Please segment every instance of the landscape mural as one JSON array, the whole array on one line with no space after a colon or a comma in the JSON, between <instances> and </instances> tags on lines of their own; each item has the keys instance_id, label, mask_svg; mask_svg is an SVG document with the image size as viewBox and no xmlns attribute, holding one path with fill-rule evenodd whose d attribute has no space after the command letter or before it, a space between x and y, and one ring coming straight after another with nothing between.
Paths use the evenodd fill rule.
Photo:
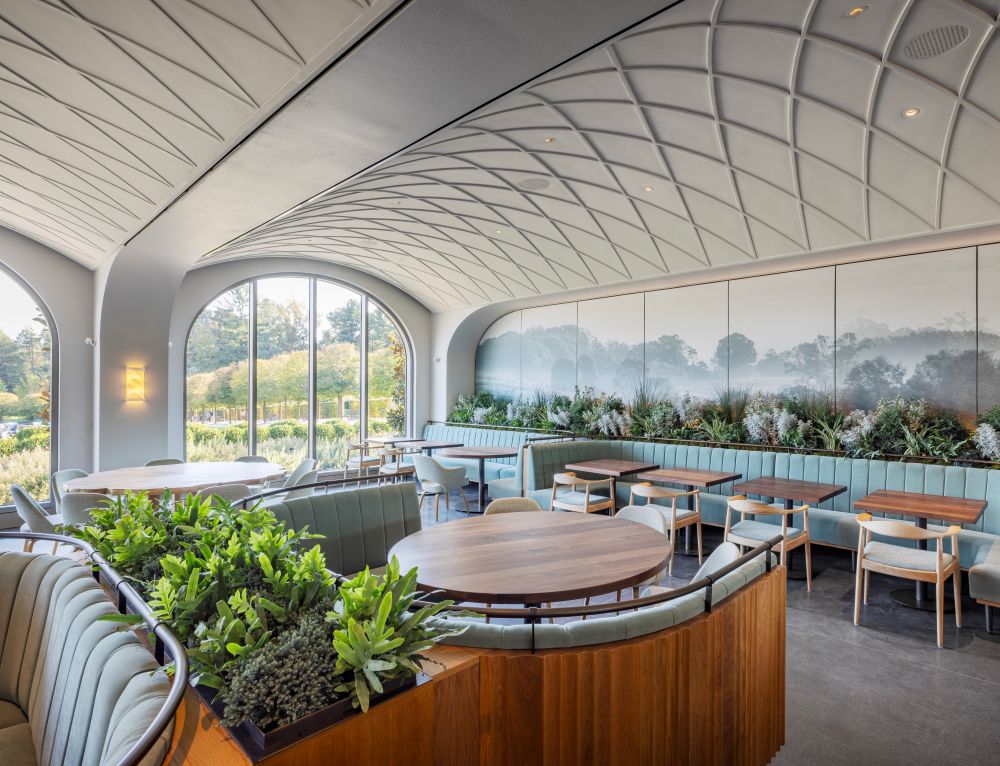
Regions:
<instances>
[{"instance_id":1,"label":"landscape mural","mask_svg":"<svg viewBox=\"0 0 1000 766\"><path fill-rule=\"evenodd\" d=\"M924 399L933 406L951 410L971 422L979 412L1000 403L1000 259L999 245L905 256L527 309L501 317L483 336L477 354L476 389L511 398L573 393L576 387L630 399L640 386L666 396L716 397L729 391L831 399L840 410L872 409L877 401L899 397Z\"/></svg>"}]
</instances>

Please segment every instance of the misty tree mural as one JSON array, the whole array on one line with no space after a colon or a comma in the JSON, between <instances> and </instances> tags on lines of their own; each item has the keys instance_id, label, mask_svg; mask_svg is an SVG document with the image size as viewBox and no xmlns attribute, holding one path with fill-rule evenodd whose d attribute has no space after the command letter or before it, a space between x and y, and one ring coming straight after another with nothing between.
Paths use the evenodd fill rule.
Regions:
<instances>
[{"instance_id":1,"label":"misty tree mural","mask_svg":"<svg viewBox=\"0 0 1000 766\"><path fill-rule=\"evenodd\" d=\"M871 408L877 400L900 396L925 399L932 404L957 411L968 416L976 413L976 249L968 248L837 266L837 398L840 408Z\"/></svg>"},{"instance_id":2,"label":"misty tree mural","mask_svg":"<svg viewBox=\"0 0 1000 766\"><path fill-rule=\"evenodd\" d=\"M502 317L484 334L477 356L477 388L504 396L543 394L572 394L575 386L630 398L640 382L662 395L712 398L731 390L832 398L840 410L872 409L878 400L896 397L920 398L972 421L977 413L1000 403L1000 259L1000 244L978 248L978 318L977 313L977 249L971 248L898 257L527 309Z\"/></svg>"}]
</instances>

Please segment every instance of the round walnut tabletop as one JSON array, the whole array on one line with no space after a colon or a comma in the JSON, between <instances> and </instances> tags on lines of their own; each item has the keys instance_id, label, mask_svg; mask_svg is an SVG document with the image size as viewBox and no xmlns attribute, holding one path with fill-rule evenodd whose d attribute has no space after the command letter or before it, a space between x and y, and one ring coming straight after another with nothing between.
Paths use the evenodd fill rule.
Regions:
<instances>
[{"instance_id":1,"label":"round walnut tabletop","mask_svg":"<svg viewBox=\"0 0 1000 766\"><path fill-rule=\"evenodd\" d=\"M544 511L499 514L463 519L430 527L401 540L390 552L398 558L403 572L417 566L419 587L424 590L441 590L454 599L479 603L541 604L545 602L569 600L606 593L639 584L664 569L670 549L664 536L645 526L633 522L596 515Z\"/></svg>"},{"instance_id":2,"label":"round walnut tabletop","mask_svg":"<svg viewBox=\"0 0 1000 766\"><path fill-rule=\"evenodd\" d=\"M96 472L88 476L68 481L64 486L65 492L95 492L107 494L122 494L127 491L160 494L165 488L177 493L192 493L211 486L234 484L258 484L268 480L280 478L286 473L281 465L255 462L199 462L116 469Z\"/></svg>"}]
</instances>

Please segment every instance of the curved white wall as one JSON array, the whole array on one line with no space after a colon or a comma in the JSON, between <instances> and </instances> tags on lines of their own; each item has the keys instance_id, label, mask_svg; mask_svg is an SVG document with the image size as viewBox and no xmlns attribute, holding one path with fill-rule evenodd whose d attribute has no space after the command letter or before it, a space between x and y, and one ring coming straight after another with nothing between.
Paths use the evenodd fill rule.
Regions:
<instances>
[{"instance_id":1,"label":"curved white wall","mask_svg":"<svg viewBox=\"0 0 1000 766\"><path fill-rule=\"evenodd\" d=\"M85 338L94 336L94 273L66 257L33 240L11 230L0 228L0 263L33 290L48 311L53 322L57 343L53 351L58 372L55 391L56 467L75 467L91 470L93 466L92 437L93 430L92 407L94 371L94 348L84 343Z\"/></svg>"},{"instance_id":2,"label":"curved white wall","mask_svg":"<svg viewBox=\"0 0 1000 766\"><path fill-rule=\"evenodd\" d=\"M411 343L412 356L410 380L413 424L418 431L430 415L430 400L431 314L424 306L399 289L368 274L326 262L312 259L264 258L229 262L190 271L186 276L176 297L170 324L169 341L172 345L169 351L167 442L168 455L180 457L184 452L185 345L191 324L209 301L229 288L250 278L283 275L312 275L331 279L367 293L397 318Z\"/></svg>"}]
</instances>

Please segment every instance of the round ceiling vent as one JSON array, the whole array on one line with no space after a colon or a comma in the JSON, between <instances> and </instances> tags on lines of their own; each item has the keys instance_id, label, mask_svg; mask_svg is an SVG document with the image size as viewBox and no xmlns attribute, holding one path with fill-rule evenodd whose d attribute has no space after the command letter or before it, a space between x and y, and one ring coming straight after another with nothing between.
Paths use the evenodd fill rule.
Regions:
<instances>
[{"instance_id":1,"label":"round ceiling vent","mask_svg":"<svg viewBox=\"0 0 1000 766\"><path fill-rule=\"evenodd\" d=\"M949 25L934 28L914 37L905 45L904 52L908 58L920 60L938 56L961 45L969 37L971 32L970 28L964 25Z\"/></svg>"},{"instance_id":2,"label":"round ceiling vent","mask_svg":"<svg viewBox=\"0 0 1000 766\"><path fill-rule=\"evenodd\" d=\"M539 191L548 187L552 184L548 179L540 177L526 177L517 182L517 185L521 188L528 191Z\"/></svg>"}]
</instances>

